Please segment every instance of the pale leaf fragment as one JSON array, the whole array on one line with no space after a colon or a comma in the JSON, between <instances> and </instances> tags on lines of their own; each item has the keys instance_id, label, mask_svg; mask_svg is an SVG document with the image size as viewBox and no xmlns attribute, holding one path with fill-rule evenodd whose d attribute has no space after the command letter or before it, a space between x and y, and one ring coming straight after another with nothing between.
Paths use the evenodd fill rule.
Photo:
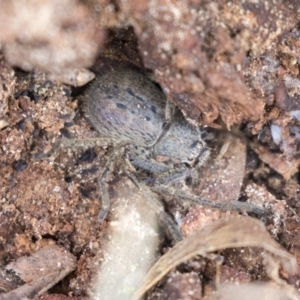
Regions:
<instances>
[{"instance_id":1,"label":"pale leaf fragment","mask_svg":"<svg viewBox=\"0 0 300 300\"><path fill-rule=\"evenodd\" d=\"M272 239L266 229L263 223L253 218L244 216L238 216L221 219L210 224L190 235L176 245L168 252L160 258L150 270L143 282L135 294L133 299L140 299L143 295L146 292L156 284L169 272L178 265L198 255L206 256L208 253L228 248L245 247L260 247L276 257L279 265L289 274L293 274L297 272L297 263L295 258Z\"/></svg>"},{"instance_id":2,"label":"pale leaf fragment","mask_svg":"<svg viewBox=\"0 0 300 300\"><path fill-rule=\"evenodd\" d=\"M1 299L21 299L26 297L32 299L48 290L68 274L76 268L76 258L69 252L63 248L53 245L52 246L46 247L39 250L35 253L28 257L22 257L6 266L6 270L12 270L18 274L25 283L24 285L7 293L1 295Z\"/></svg>"}]
</instances>

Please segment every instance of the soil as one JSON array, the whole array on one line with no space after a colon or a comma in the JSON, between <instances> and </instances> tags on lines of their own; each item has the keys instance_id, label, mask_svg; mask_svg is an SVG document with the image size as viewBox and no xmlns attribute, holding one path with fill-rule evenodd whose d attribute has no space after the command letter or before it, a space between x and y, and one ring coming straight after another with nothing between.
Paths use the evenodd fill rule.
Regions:
<instances>
[{"instance_id":1,"label":"soil","mask_svg":"<svg viewBox=\"0 0 300 300\"><path fill-rule=\"evenodd\" d=\"M98 216L101 206L98 180L113 149L110 143L90 148L63 148L47 159L38 159L36 154L49 152L60 139L89 138L100 137L82 114L79 99L86 89L67 85L71 80L62 80L75 68L87 68L96 74L105 68L114 68L119 65L137 68L149 73L161 86L170 100L180 108L189 122L203 127L203 136L212 151L211 158L200 171L200 184L194 188L182 186L182 190L215 202L228 203L239 200L266 209L269 213L262 216L249 214L263 222L271 237L300 264L300 201L299 145L300 139L300 82L299 77L300 7L297 1L242 1L171 1L162 0L144 1L112 1L91 0L78 2L68 1L68 5L74 6L75 24L70 24L59 14L51 22L62 25L55 35L47 34L44 48L39 36L32 33L27 40L20 32L20 25L14 26L7 20L7 34L0 33L1 48L0 65L0 299L18 299L22 297L45 299L96 299L94 288L99 266L110 260L116 262L121 273L125 261L110 255L111 229L122 227L117 220L119 215L128 210L130 200L144 201L137 188L123 172L119 160L107 181L112 208L105 222L99 224ZM278 280L271 278L259 248L228 249L223 249L213 258L198 256L180 265L146 294L145 299L214 299L214 292L225 283L250 284L257 281L282 284L286 299L300 296L299 273L289 274L280 267ZM57 281L53 280L34 291L22 295L19 288L28 286L29 280L15 268L7 269L8 264L55 246L69 254L69 265L62 267L70 271ZM213 209L160 196L165 208L180 224L183 234L187 236L216 220L228 216L237 217L239 212ZM71 53L60 47L62 56L44 65L27 56L33 49L43 49L50 58L55 48L65 34L86 47L72 63L64 60ZM143 225L133 232L142 232L147 237L155 236L147 269L173 247L173 243L166 235L163 228L142 231ZM140 271L133 264L127 277L143 279L148 270ZM35 8L47 10L47 1L35 1L31 3ZM7 7L2 11L15 22L23 22L21 16L14 18ZM133 243L116 246L128 252L133 251ZM145 208L136 214L138 220L148 214ZM223 299L232 294L221 288ZM27 49L23 51L12 52L13 46ZM137 173L138 179L144 183L143 174ZM85 16L96 22L84 23ZM44 258L45 265L49 264L49 259ZM39 27L32 19L32 26Z\"/></svg>"}]
</instances>

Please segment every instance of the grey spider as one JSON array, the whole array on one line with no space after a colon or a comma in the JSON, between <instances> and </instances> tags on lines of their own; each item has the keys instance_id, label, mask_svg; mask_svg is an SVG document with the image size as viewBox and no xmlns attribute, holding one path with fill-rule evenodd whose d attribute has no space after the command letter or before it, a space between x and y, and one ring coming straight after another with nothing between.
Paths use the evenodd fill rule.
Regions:
<instances>
[{"instance_id":1,"label":"grey spider","mask_svg":"<svg viewBox=\"0 0 300 300\"><path fill-rule=\"evenodd\" d=\"M113 142L115 150L109 159L99 180L102 196L101 201L102 207L98 217L101 223L106 217L110 207L110 203L106 183L106 179L113 166L115 158L118 154L120 149L126 148L126 163L149 173L152 177L152 184L150 189L124 168L125 171L150 201L158 213L161 220L174 240L182 239L181 233L174 221L165 213L161 205L150 190L163 195L171 195L177 198L194 202L203 205L225 209L243 210L258 213L264 213L263 209L257 208L248 203L234 202L229 205L211 202L191 194L190 195L172 188L172 184L176 181L191 178L193 182L197 182L198 170L208 158L210 151L201 137L201 128L189 124L179 110L170 105L163 91L158 84L143 72L133 69L112 69L96 77L88 87L81 98L84 114L94 128L101 134L102 138L86 140L62 140L58 146L53 148L50 155L60 147L70 147L77 146L98 145L107 139Z\"/></svg>"}]
</instances>

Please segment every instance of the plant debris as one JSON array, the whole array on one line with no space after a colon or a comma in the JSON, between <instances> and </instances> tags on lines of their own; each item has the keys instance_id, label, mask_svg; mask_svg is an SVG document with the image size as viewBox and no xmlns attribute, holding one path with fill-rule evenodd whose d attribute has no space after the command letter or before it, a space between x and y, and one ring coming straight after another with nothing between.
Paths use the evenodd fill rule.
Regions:
<instances>
[{"instance_id":1,"label":"plant debris","mask_svg":"<svg viewBox=\"0 0 300 300\"><path fill-rule=\"evenodd\" d=\"M21 299L25 297L32 298L42 294L58 282L75 269L76 265L76 260L74 256L63 248L53 245L40 249L29 257L25 256L21 257L14 262L12 262L6 266L6 270L12 270L18 274L25 284L4 294L1 295L1 299L7 300L14 299Z\"/></svg>"},{"instance_id":2,"label":"plant debris","mask_svg":"<svg viewBox=\"0 0 300 300\"><path fill-rule=\"evenodd\" d=\"M243 217L241 216L218 220L202 228L202 229L190 235L177 244L158 260L148 273L146 277L141 285L134 295L134 299L139 299L146 292L157 283L169 272L178 265L192 258L197 255L207 256L211 252L235 247L261 247L267 252L275 256L274 260L279 267L280 265L289 276L294 275L298 270L298 266L295 257L280 247L269 235L263 223L249 217ZM271 275L272 270L268 270Z\"/></svg>"}]
</instances>

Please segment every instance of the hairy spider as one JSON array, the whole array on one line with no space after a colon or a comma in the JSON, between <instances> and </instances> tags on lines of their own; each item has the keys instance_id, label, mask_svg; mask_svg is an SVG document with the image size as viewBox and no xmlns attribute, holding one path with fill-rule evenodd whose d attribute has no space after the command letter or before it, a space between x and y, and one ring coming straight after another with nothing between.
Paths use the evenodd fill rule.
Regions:
<instances>
[{"instance_id":1,"label":"hairy spider","mask_svg":"<svg viewBox=\"0 0 300 300\"><path fill-rule=\"evenodd\" d=\"M131 69L120 69L108 71L100 75L89 85L81 98L83 110L86 117L103 138L75 140L62 140L58 146L53 148L52 153L60 147L66 147L96 145L101 145L102 141L112 140L114 147L113 153L108 160L103 172L99 179L99 183L102 194L102 208L99 214L99 221L102 222L106 217L110 207L110 203L106 183L107 176L111 171L116 157L121 149L125 149L125 172L143 192L146 197L158 213L162 222L167 228L174 240L180 240L182 236L174 221L165 213L162 206L151 191L165 195L172 195L176 198L191 201L203 205L225 209L244 210L262 214L263 210L247 203L235 202L228 204L213 203L191 194L189 195L179 190L174 189L172 185L175 181L190 178L193 183L197 182L198 170L209 157L210 151L201 137L201 129L188 123L180 111L170 104L160 86L148 76L140 71ZM151 175L151 188L147 187L143 182L137 179L129 169L129 165L142 170Z\"/></svg>"}]
</instances>

